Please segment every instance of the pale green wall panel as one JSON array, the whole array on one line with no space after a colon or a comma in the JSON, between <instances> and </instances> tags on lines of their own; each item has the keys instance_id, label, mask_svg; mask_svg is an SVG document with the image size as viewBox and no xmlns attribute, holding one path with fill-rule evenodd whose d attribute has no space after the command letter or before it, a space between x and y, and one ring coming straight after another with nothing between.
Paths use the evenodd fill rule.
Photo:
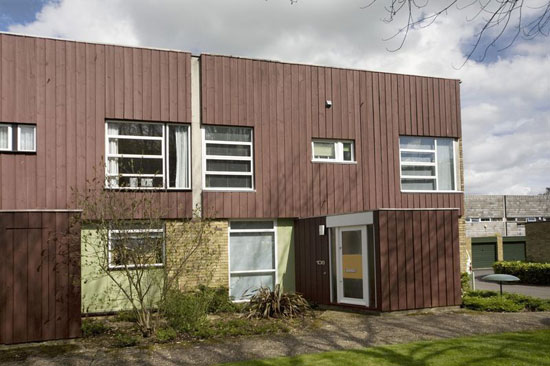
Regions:
<instances>
[{"instance_id":1,"label":"pale green wall panel","mask_svg":"<svg viewBox=\"0 0 550 366\"><path fill-rule=\"evenodd\" d=\"M294 221L291 219L277 219L277 271L278 275L277 282L281 284L285 292L295 292L295 260L294 237L294 226L293 228Z\"/></svg>"},{"instance_id":2,"label":"pale green wall panel","mask_svg":"<svg viewBox=\"0 0 550 366\"><path fill-rule=\"evenodd\" d=\"M101 245L107 245L102 240L97 230L89 227L81 229L81 287L82 313L99 313L123 310L127 310L131 308L130 303L120 289L110 277L102 271L99 265ZM109 272L119 283L123 283L124 279L124 275L123 271L114 271ZM153 292L153 296L158 296L158 290Z\"/></svg>"}]
</instances>

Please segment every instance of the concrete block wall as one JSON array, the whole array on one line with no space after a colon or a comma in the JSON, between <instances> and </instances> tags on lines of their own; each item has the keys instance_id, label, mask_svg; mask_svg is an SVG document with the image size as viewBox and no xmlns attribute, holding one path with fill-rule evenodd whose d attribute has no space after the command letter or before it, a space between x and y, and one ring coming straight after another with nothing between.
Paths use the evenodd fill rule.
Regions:
<instances>
[{"instance_id":1,"label":"concrete block wall","mask_svg":"<svg viewBox=\"0 0 550 366\"><path fill-rule=\"evenodd\" d=\"M501 218L505 217L504 208L504 196L500 195L465 195L465 216L468 217Z\"/></svg>"},{"instance_id":2,"label":"concrete block wall","mask_svg":"<svg viewBox=\"0 0 550 366\"><path fill-rule=\"evenodd\" d=\"M550 222L540 222L536 223L530 223L526 224L526 256L528 261L537 262L550 263Z\"/></svg>"},{"instance_id":3,"label":"concrete block wall","mask_svg":"<svg viewBox=\"0 0 550 366\"><path fill-rule=\"evenodd\" d=\"M543 195L506 195L506 207L507 217L511 218L542 217L550 217L550 195L547 194Z\"/></svg>"}]
</instances>

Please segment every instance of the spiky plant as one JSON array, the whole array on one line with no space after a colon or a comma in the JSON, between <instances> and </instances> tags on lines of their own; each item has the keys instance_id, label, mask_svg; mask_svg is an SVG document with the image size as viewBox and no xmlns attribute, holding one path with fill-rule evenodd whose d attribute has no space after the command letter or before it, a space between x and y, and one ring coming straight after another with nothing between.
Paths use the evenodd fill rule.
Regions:
<instances>
[{"instance_id":1,"label":"spiky plant","mask_svg":"<svg viewBox=\"0 0 550 366\"><path fill-rule=\"evenodd\" d=\"M300 294L296 293L284 293L278 283L273 291L265 286L261 288L250 298L250 302L247 306L248 314L248 318L292 318L305 315L311 309L309 304L305 298Z\"/></svg>"}]
</instances>

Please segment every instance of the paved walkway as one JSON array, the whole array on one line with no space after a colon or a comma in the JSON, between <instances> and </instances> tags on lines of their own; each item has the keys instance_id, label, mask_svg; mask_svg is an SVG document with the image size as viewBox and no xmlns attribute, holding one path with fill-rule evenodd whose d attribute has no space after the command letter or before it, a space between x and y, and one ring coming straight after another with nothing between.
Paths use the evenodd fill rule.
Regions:
<instances>
[{"instance_id":1,"label":"paved walkway","mask_svg":"<svg viewBox=\"0 0 550 366\"><path fill-rule=\"evenodd\" d=\"M534 286L514 284L503 284L503 292L515 293L520 294L546 299L550 299L550 286ZM476 280L475 286L477 290L487 290L500 291L500 287L498 283L494 283L483 281L482 278L486 275L494 273L492 269L487 269L481 270L474 271Z\"/></svg>"},{"instance_id":2,"label":"paved walkway","mask_svg":"<svg viewBox=\"0 0 550 366\"><path fill-rule=\"evenodd\" d=\"M397 314L379 316L330 311L326 311L317 320L318 325L295 334L285 334L273 336L244 337L227 339L222 341L197 343L193 345L158 345L150 348L104 349L95 349L80 341L70 343L64 352L60 352L53 346L38 345L16 349L8 347L0 347L0 363L7 365L92 365L127 366L187 365L205 365L232 361L293 355L343 349L349 349L369 346L401 343L478 334L550 328L550 313L525 313L491 314L464 312L416 314L411 315ZM19 356L16 361L13 356Z\"/></svg>"}]
</instances>

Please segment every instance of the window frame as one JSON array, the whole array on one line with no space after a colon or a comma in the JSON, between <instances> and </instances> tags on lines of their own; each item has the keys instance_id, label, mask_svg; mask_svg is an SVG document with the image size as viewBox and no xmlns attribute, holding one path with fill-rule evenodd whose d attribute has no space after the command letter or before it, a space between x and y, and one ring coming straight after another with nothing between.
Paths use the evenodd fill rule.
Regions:
<instances>
[{"instance_id":1,"label":"window frame","mask_svg":"<svg viewBox=\"0 0 550 366\"><path fill-rule=\"evenodd\" d=\"M0 127L7 127L8 131L8 147L6 148L5 149L0 147L0 151L5 152L3 151L10 152L14 151L13 148L13 125L11 124L0 123ZM35 134L35 139L36 137L36 132Z\"/></svg>"},{"instance_id":2,"label":"window frame","mask_svg":"<svg viewBox=\"0 0 550 366\"><path fill-rule=\"evenodd\" d=\"M202 188L204 191L231 192L255 192L255 183L254 148L254 129L249 126L235 126L213 125L206 125L201 128L202 144ZM240 128L246 128L251 130L251 142L238 141L206 140L206 128L210 126L213 127L217 126ZM206 177L209 175L234 176L251 176L251 187L206 187ZM207 160L248 161L250 162L250 172L207 171ZM250 157L241 156L219 155L207 155L207 144L242 146L250 146Z\"/></svg>"},{"instance_id":3,"label":"window frame","mask_svg":"<svg viewBox=\"0 0 550 366\"><path fill-rule=\"evenodd\" d=\"M129 269L140 268L160 268L164 266L166 262L166 234L165 225L163 225L162 228L156 229L149 228L143 229L130 229L126 230L114 229L108 229L108 269L111 270ZM112 265L112 233L120 233L122 232L133 233L144 233L151 232L157 233L161 232L163 237L162 252L162 263L156 263L141 265L132 264L126 265Z\"/></svg>"},{"instance_id":4,"label":"window frame","mask_svg":"<svg viewBox=\"0 0 550 366\"><path fill-rule=\"evenodd\" d=\"M348 164L356 164L355 145L355 140L347 140L314 138L311 142L311 161L314 163L325 163ZM331 159L315 158L315 142L324 143L330 143L334 144L335 158ZM343 147L345 143L351 143L351 160L344 160L343 155Z\"/></svg>"},{"instance_id":5,"label":"window frame","mask_svg":"<svg viewBox=\"0 0 550 366\"><path fill-rule=\"evenodd\" d=\"M451 137L439 137L421 136L401 135L398 137L399 157L400 189L400 192L405 193L460 193L459 182L460 182L457 169L458 151L458 139ZM453 184L455 188L454 190L439 190L437 146L438 139L447 139L452 140L453 144L452 145L453 149L452 153L453 159ZM434 143L434 149L421 149L401 148L401 144L400 139L403 137L415 137L432 139ZM403 179L416 180L420 179L426 180L431 179L435 180L435 190L413 190L403 189ZM423 162L402 162L402 152L429 153L434 153L434 161L429 163ZM434 167L434 176L423 176L405 175L404 177L402 170L403 166L423 166Z\"/></svg>"},{"instance_id":6,"label":"window frame","mask_svg":"<svg viewBox=\"0 0 550 366\"><path fill-rule=\"evenodd\" d=\"M105 125L105 189L120 189L136 191L145 190L172 190L177 191L190 190L192 186L191 149L191 125L186 123L176 123L145 121L119 120L106 120ZM188 168L187 172L188 176L188 185L185 187L170 187L169 180L169 161L170 157L169 150L169 132L170 126L177 126L187 128L187 140L188 152L187 160ZM109 174L109 160L112 158L157 159L162 160L162 174ZM161 155L125 154L111 154L109 151L109 138L136 140L142 140L161 141ZM108 135L108 123L123 124L133 124L162 125L162 136L144 136L122 135ZM154 178L162 176L163 185L160 187L151 187L111 186L109 182L111 177L123 177Z\"/></svg>"},{"instance_id":7,"label":"window frame","mask_svg":"<svg viewBox=\"0 0 550 366\"><path fill-rule=\"evenodd\" d=\"M277 226L277 219L238 219L236 220L229 220L228 225L228 278L228 292L230 297L234 295L231 294L231 278L232 274L240 275L253 274L273 274L274 278L274 287L279 283L278 278L278 249ZM273 246L274 264L274 269L270 270L233 271L231 269L231 234L234 233L273 233L274 247ZM236 222L273 222L273 229L231 229L231 223ZM249 302L249 299L235 299L232 301L238 303L243 302Z\"/></svg>"},{"instance_id":8,"label":"window frame","mask_svg":"<svg viewBox=\"0 0 550 366\"><path fill-rule=\"evenodd\" d=\"M18 124L17 127L17 150L15 151L22 152L36 152L37 148L36 143L36 125L24 124ZM29 127L33 128L33 143L34 149L30 150L22 149L21 146L21 131L22 127Z\"/></svg>"}]
</instances>

